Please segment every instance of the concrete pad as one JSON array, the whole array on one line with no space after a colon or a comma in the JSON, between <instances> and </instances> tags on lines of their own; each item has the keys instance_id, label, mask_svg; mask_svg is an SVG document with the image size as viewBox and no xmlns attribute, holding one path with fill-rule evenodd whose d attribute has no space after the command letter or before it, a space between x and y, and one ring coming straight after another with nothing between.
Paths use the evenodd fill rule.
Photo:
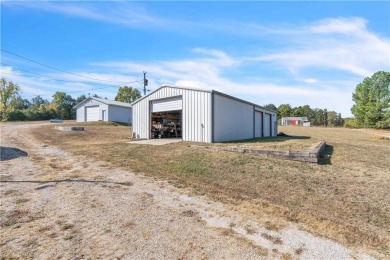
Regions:
<instances>
[{"instance_id":1,"label":"concrete pad","mask_svg":"<svg viewBox=\"0 0 390 260\"><path fill-rule=\"evenodd\" d=\"M179 138L163 138L161 139L153 139L141 140L137 140L128 142L126 143L132 144L157 145L163 145L173 143L181 142L183 140Z\"/></svg>"}]
</instances>

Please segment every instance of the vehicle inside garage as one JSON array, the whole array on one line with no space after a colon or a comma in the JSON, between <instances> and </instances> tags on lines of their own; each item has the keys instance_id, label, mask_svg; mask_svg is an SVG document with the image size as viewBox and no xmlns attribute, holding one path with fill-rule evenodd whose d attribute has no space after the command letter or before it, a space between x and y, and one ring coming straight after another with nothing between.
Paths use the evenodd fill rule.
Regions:
<instances>
[{"instance_id":1,"label":"vehicle inside garage","mask_svg":"<svg viewBox=\"0 0 390 260\"><path fill-rule=\"evenodd\" d=\"M182 110L176 110L178 111L157 112L151 113L151 138L182 138Z\"/></svg>"}]
</instances>

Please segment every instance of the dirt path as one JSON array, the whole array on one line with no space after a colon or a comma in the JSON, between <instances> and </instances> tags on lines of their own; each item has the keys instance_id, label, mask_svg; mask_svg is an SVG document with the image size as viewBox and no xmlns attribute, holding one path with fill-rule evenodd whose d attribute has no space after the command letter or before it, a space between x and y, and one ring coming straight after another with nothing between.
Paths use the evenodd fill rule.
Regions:
<instances>
[{"instance_id":1,"label":"dirt path","mask_svg":"<svg viewBox=\"0 0 390 260\"><path fill-rule=\"evenodd\" d=\"M315 237L292 226L278 231L266 229L253 220L233 210L225 205L202 198L188 195L184 190L174 187L169 183L109 167L103 163L70 154L55 147L34 141L29 131L38 124L1 124L1 160L0 250L1 258L29 258L50 259L54 258L77 259L224 259L289 259L293 258L308 259L346 259L354 257L358 259L370 259L367 254L348 249L341 245L325 239Z\"/></svg>"}]
</instances>

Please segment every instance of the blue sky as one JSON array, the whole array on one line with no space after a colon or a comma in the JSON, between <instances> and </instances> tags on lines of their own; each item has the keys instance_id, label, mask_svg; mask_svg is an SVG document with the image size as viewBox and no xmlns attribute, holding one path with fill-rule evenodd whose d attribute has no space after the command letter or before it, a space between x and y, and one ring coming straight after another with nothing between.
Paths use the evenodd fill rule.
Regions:
<instances>
[{"instance_id":1,"label":"blue sky","mask_svg":"<svg viewBox=\"0 0 390 260\"><path fill-rule=\"evenodd\" d=\"M55 91L64 91L75 97L90 93L113 99L121 83L135 82L127 85L142 89L142 71L147 71L150 91L164 84L171 84L218 90L261 105L272 103L278 106L286 102L294 106L309 104L313 108L325 108L339 112L344 116L351 116L352 93L359 82L379 70L390 71L390 2L347 2L292 2L118 2L14 2L1 1L1 48L5 50L74 74L69 74L47 68L2 51L1 56L1 67L2 77L19 84L23 90L22 97L29 98L39 94L49 99Z\"/></svg>"}]
</instances>

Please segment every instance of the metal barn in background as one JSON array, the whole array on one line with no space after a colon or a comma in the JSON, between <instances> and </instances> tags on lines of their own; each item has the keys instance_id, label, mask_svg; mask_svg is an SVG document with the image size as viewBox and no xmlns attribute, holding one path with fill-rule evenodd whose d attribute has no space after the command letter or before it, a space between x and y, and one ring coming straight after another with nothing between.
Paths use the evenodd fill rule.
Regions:
<instances>
[{"instance_id":1,"label":"metal barn in background","mask_svg":"<svg viewBox=\"0 0 390 260\"><path fill-rule=\"evenodd\" d=\"M310 127L310 121L306 118L308 117L282 117L281 120L281 125L284 126L301 126Z\"/></svg>"},{"instance_id":2,"label":"metal barn in background","mask_svg":"<svg viewBox=\"0 0 390 260\"><path fill-rule=\"evenodd\" d=\"M105 121L111 121L124 123L131 124L132 120L131 104L127 103L98 98L90 97L73 106L76 110L76 118L77 122Z\"/></svg>"},{"instance_id":3,"label":"metal barn in background","mask_svg":"<svg viewBox=\"0 0 390 260\"><path fill-rule=\"evenodd\" d=\"M217 142L248 139L259 137L277 136L277 115L275 111L269 110L255 104L212 90L206 90L183 87L164 85L148 95L143 97L132 103L133 109L133 138L138 139L167 138L182 138L183 141L206 142Z\"/></svg>"}]
</instances>

